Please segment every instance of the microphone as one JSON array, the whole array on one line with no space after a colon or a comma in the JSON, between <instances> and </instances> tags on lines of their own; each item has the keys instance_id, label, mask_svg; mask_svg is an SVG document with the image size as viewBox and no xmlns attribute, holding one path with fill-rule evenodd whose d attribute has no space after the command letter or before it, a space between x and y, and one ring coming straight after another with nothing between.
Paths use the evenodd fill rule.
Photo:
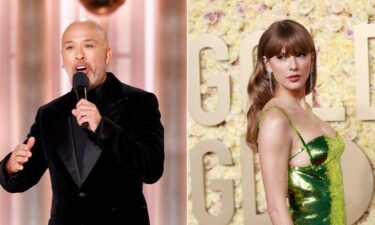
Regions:
<instances>
[{"instance_id":1,"label":"microphone","mask_svg":"<svg viewBox=\"0 0 375 225\"><path fill-rule=\"evenodd\" d=\"M82 72L78 72L73 75L73 88L76 93L77 98L77 102L78 101L83 98L87 100L87 90L89 82L86 73ZM84 122L81 126L81 128L88 130L89 126L88 122Z\"/></svg>"}]
</instances>

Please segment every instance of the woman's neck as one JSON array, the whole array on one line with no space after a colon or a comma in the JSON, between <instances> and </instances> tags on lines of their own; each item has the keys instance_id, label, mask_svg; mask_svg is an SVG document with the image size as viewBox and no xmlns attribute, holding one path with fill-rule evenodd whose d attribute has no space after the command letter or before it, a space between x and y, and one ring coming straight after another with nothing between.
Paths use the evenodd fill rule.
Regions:
<instances>
[{"instance_id":1,"label":"woman's neck","mask_svg":"<svg viewBox=\"0 0 375 225\"><path fill-rule=\"evenodd\" d=\"M304 90L297 91L281 90L280 90L275 93L274 97L280 99L282 103L289 107L293 107L291 108L297 107L305 109L308 109L309 107L307 103L306 102L306 96Z\"/></svg>"}]
</instances>

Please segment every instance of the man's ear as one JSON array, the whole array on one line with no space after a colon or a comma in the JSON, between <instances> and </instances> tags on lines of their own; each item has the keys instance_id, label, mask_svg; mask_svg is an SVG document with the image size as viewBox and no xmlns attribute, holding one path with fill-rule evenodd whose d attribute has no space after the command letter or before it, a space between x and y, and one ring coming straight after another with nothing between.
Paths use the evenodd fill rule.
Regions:
<instances>
[{"instance_id":1,"label":"man's ear","mask_svg":"<svg viewBox=\"0 0 375 225\"><path fill-rule=\"evenodd\" d=\"M107 48L106 57L105 62L107 65L111 62L112 54L112 49L111 48Z\"/></svg>"}]
</instances>

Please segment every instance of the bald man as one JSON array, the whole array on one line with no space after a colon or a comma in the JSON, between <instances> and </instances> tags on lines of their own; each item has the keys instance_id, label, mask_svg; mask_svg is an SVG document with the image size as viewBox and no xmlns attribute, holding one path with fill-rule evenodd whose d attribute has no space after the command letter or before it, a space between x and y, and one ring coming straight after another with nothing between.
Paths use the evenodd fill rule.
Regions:
<instances>
[{"instance_id":1,"label":"bald man","mask_svg":"<svg viewBox=\"0 0 375 225\"><path fill-rule=\"evenodd\" d=\"M0 183L7 192L23 192L37 183L48 167L50 174L53 194L51 214L48 225L102 224L107 225L148 225L149 221L146 202L142 192L143 183L155 183L163 173L164 150L163 129L155 95L122 83L111 73L105 71L111 60L111 50L108 46L105 32L101 26L91 21L76 21L68 26L62 37L62 48L63 66L72 81L74 74L80 71L86 73L89 81L87 99L82 99L77 102L76 93L72 91L39 108L35 120L24 143L19 145L0 162ZM88 129L82 129L81 125L87 121Z\"/></svg>"}]
</instances>

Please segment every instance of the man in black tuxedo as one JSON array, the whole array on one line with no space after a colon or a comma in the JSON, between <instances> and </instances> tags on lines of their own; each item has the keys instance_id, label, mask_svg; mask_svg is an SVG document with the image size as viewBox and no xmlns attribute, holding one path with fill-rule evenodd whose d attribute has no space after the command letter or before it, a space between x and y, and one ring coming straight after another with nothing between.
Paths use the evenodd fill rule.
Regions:
<instances>
[{"instance_id":1,"label":"man in black tuxedo","mask_svg":"<svg viewBox=\"0 0 375 225\"><path fill-rule=\"evenodd\" d=\"M111 73L106 73L106 65L111 61L111 50L108 46L104 30L97 23L90 21L78 21L71 24L65 31L62 38L62 47L63 65L72 80L73 75L78 71L86 73L89 80L88 99L82 99L77 102L76 93L72 91L39 108L33 125L24 144L19 145L0 162L0 184L9 192L23 192L36 184L47 169L49 169L53 193L51 216L48 225L100 224L107 225L144 225L149 224L147 208L142 189L143 183L155 183L163 173L164 150L163 129L155 95L122 83ZM82 129L81 125L85 122L89 124L88 129Z\"/></svg>"}]
</instances>

